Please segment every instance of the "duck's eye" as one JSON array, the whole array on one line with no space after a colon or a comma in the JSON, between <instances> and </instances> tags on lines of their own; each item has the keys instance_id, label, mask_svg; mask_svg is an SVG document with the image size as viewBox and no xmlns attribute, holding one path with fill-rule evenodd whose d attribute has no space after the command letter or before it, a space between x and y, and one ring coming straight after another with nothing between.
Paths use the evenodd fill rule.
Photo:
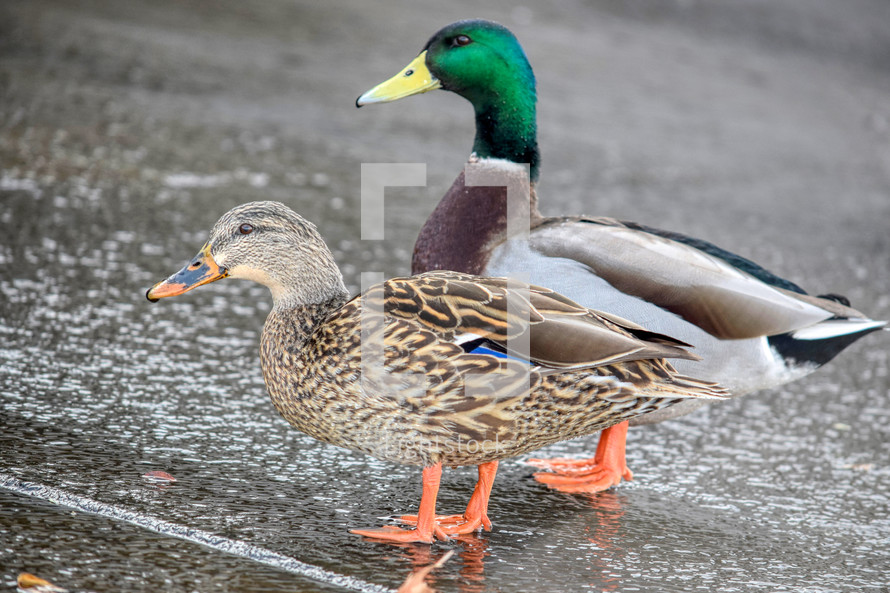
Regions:
<instances>
[{"instance_id":1,"label":"duck's eye","mask_svg":"<svg viewBox=\"0 0 890 593\"><path fill-rule=\"evenodd\" d=\"M254 228L251 224L245 223L240 225L238 230L240 234L245 235L250 234L254 229Z\"/></svg>"},{"instance_id":2,"label":"duck's eye","mask_svg":"<svg viewBox=\"0 0 890 593\"><path fill-rule=\"evenodd\" d=\"M473 41L466 35L458 35L453 39L452 44L455 46L465 46L471 43Z\"/></svg>"}]
</instances>

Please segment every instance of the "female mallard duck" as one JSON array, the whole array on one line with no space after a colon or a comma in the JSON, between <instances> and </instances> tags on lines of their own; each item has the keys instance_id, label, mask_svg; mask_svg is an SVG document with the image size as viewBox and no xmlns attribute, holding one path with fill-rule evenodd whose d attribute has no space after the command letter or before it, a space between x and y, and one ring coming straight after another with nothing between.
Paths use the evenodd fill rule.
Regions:
<instances>
[{"instance_id":1,"label":"female mallard duck","mask_svg":"<svg viewBox=\"0 0 890 593\"><path fill-rule=\"evenodd\" d=\"M444 272L385 281L349 301L341 274L316 227L279 202L255 202L234 208L216 223L205 246L186 267L148 291L149 301L179 295L198 286L226 277L252 279L270 288L274 303L261 337L261 361L265 381L275 407L291 425L317 439L393 462L423 466L423 491L415 530L390 528L355 530L358 534L390 541L429 541L490 526L486 511L498 459L528 452L554 442L596 432L615 423L692 398L721 398L724 392L718 386L679 375L663 358L694 358L679 342L612 316L591 311L550 290L499 279ZM464 516L436 517L435 505L442 465L480 465L480 480Z\"/></svg>"},{"instance_id":2,"label":"female mallard duck","mask_svg":"<svg viewBox=\"0 0 890 593\"><path fill-rule=\"evenodd\" d=\"M488 181L470 183L470 165L458 178L422 228L415 246L412 274L441 269L493 276L522 275L525 280L549 287L582 304L620 315L652 330L674 336L694 346L702 362L678 361L678 370L723 384L736 396L789 382L812 372L857 339L884 326L849 307L846 298L830 295L815 297L748 260L701 240L633 223L585 216L545 218L538 213L534 185L539 175L539 154L536 136L536 92L533 71L518 41L507 28L485 20L453 22L432 36L418 56L396 76L358 97L357 106L393 100L436 89L450 90L469 100L475 109L476 133L471 160L473 174L487 176ZM625 460L626 422L603 431L595 457L589 460L532 460L538 467L553 469L558 474L535 474L540 481L565 491L599 491L632 477ZM657 422L687 413L706 403L698 399L633 420L639 424ZM527 190L520 195L492 186L515 184L511 177L525 177ZM505 213L522 211L529 222L517 230ZM505 181L500 184L490 182L497 174Z\"/></svg>"}]
</instances>

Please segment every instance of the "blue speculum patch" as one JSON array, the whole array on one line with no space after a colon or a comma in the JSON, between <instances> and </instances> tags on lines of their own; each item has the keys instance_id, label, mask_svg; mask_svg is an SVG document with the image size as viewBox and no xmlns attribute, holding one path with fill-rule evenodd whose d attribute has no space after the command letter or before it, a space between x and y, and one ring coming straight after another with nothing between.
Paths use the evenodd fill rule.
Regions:
<instances>
[{"instance_id":1,"label":"blue speculum patch","mask_svg":"<svg viewBox=\"0 0 890 593\"><path fill-rule=\"evenodd\" d=\"M523 358L512 356L501 350L496 348L495 344L485 339L480 339L463 344L464 349L467 353L476 354L491 355L500 358L516 360L530 365L534 364Z\"/></svg>"},{"instance_id":2,"label":"blue speculum patch","mask_svg":"<svg viewBox=\"0 0 890 593\"><path fill-rule=\"evenodd\" d=\"M486 354L495 356L501 358L511 358L506 353L494 350L482 345L480 345L469 351L469 353L476 354Z\"/></svg>"}]
</instances>

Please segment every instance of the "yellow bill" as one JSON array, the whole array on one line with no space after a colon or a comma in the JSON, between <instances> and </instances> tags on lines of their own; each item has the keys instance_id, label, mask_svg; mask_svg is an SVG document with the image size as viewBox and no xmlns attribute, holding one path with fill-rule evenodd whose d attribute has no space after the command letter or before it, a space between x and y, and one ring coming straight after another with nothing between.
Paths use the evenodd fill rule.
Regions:
<instances>
[{"instance_id":1,"label":"yellow bill","mask_svg":"<svg viewBox=\"0 0 890 593\"><path fill-rule=\"evenodd\" d=\"M408 96L422 93L441 88L441 82L431 74L426 64L426 50L424 50L397 75L367 91L356 100L356 106L360 107L369 104L394 101Z\"/></svg>"}]
</instances>

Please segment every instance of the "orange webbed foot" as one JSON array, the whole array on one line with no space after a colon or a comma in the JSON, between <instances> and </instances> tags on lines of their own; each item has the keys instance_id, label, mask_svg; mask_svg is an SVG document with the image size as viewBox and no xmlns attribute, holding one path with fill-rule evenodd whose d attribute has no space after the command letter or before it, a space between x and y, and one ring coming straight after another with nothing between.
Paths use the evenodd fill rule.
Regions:
<instances>
[{"instance_id":1,"label":"orange webbed foot","mask_svg":"<svg viewBox=\"0 0 890 593\"><path fill-rule=\"evenodd\" d=\"M490 531L492 527L489 518L484 514L480 516L459 516L463 521L446 526L442 526L445 533L450 536L471 534L482 529Z\"/></svg>"},{"instance_id":2,"label":"orange webbed foot","mask_svg":"<svg viewBox=\"0 0 890 593\"><path fill-rule=\"evenodd\" d=\"M465 515L460 514L454 515L435 515L434 522L439 525L445 527L461 523L466 521ZM418 519L417 515L402 515L396 518L397 521L410 525L414 525L417 523Z\"/></svg>"},{"instance_id":3,"label":"orange webbed foot","mask_svg":"<svg viewBox=\"0 0 890 593\"><path fill-rule=\"evenodd\" d=\"M448 540L449 536L441 527L435 525L428 529L412 529L408 530L393 526L386 526L379 528L357 529L350 530L350 533L359 535L376 540L395 543L433 543L436 538L443 540Z\"/></svg>"},{"instance_id":4,"label":"orange webbed foot","mask_svg":"<svg viewBox=\"0 0 890 593\"><path fill-rule=\"evenodd\" d=\"M577 459L556 457L558 458L532 458L527 460L526 463L540 469L549 471L560 475L573 476L588 474L597 469L597 463L595 458L583 459Z\"/></svg>"},{"instance_id":5,"label":"orange webbed foot","mask_svg":"<svg viewBox=\"0 0 890 593\"><path fill-rule=\"evenodd\" d=\"M491 522L487 515L487 511L491 490L498 466L498 461L491 461L478 465L479 478L466 510L463 515L435 515L436 498L441 474L441 462L423 469L423 489L419 511L416 515L403 515L398 519L405 523L416 525L414 529L404 529L394 526L388 526L377 528L351 530L352 533L377 540L396 543L407 543L414 542L433 543L435 539L448 540L449 536L470 534L481 528L491 531Z\"/></svg>"},{"instance_id":6,"label":"orange webbed foot","mask_svg":"<svg viewBox=\"0 0 890 593\"><path fill-rule=\"evenodd\" d=\"M466 514L458 514L456 515L437 515L434 520L436 525L448 536L470 534L481 528L491 531L491 523L486 514L479 516L469 516ZM417 515L402 515L398 520L409 525L413 525L417 523Z\"/></svg>"},{"instance_id":7,"label":"orange webbed foot","mask_svg":"<svg viewBox=\"0 0 890 593\"><path fill-rule=\"evenodd\" d=\"M625 468L623 472L618 468L601 467L587 472L571 475L552 473L536 473L532 476L538 481L553 489L570 493L593 493L606 490L620 483L622 478L630 480L632 476L631 472Z\"/></svg>"},{"instance_id":8,"label":"orange webbed foot","mask_svg":"<svg viewBox=\"0 0 890 593\"><path fill-rule=\"evenodd\" d=\"M442 527L448 535L461 535L470 534L480 529L491 530L492 525L487 512L491 491L498 467L498 461L495 460L478 465L478 480L465 512L463 515L458 515L459 521L451 521L449 525Z\"/></svg>"},{"instance_id":9,"label":"orange webbed foot","mask_svg":"<svg viewBox=\"0 0 890 593\"><path fill-rule=\"evenodd\" d=\"M436 515L434 521L448 536L472 534L479 529L491 530L492 524L487 514L487 510L494 479L496 475L498 464L497 460L478 465L479 478L464 514L454 515ZM399 519L405 523L414 524L418 522L418 515L404 515Z\"/></svg>"},{"instance_id":10,"label":"orange webbed foot","mask_svg":"<svg viewBox=\"0 0 890 593\"><path fill-rule=\"evenodd\" d=\"M418 515L414 516L415 528L406 530L395 526L385 526L381 528L357 529L349 531L355 534L381 541L396 543L433 543L436 537L442 540L450 539L448 535L435 521L436 516L435 511L436 499L442 471L441 462L423 469L422 483L423 487Z\"/></svg>"},{"instance_id":11,"label":"orange webbed foot","mask_svg":"<svg viewBox=\"0 0 890 593\"><path fill-rule=\"evenodd\" d=\"M633 480L633 474L627 466L625 456L625 446L628 423L624 422L602 431L595 458L575 460L564 458L542 459L529 459L528 463L542 469L550 470L556 473L535 473L534 478L550 487L564 492L577 493L590 493L602 491L619 484L623 480Z\"/></svg>"}]
</instances>

